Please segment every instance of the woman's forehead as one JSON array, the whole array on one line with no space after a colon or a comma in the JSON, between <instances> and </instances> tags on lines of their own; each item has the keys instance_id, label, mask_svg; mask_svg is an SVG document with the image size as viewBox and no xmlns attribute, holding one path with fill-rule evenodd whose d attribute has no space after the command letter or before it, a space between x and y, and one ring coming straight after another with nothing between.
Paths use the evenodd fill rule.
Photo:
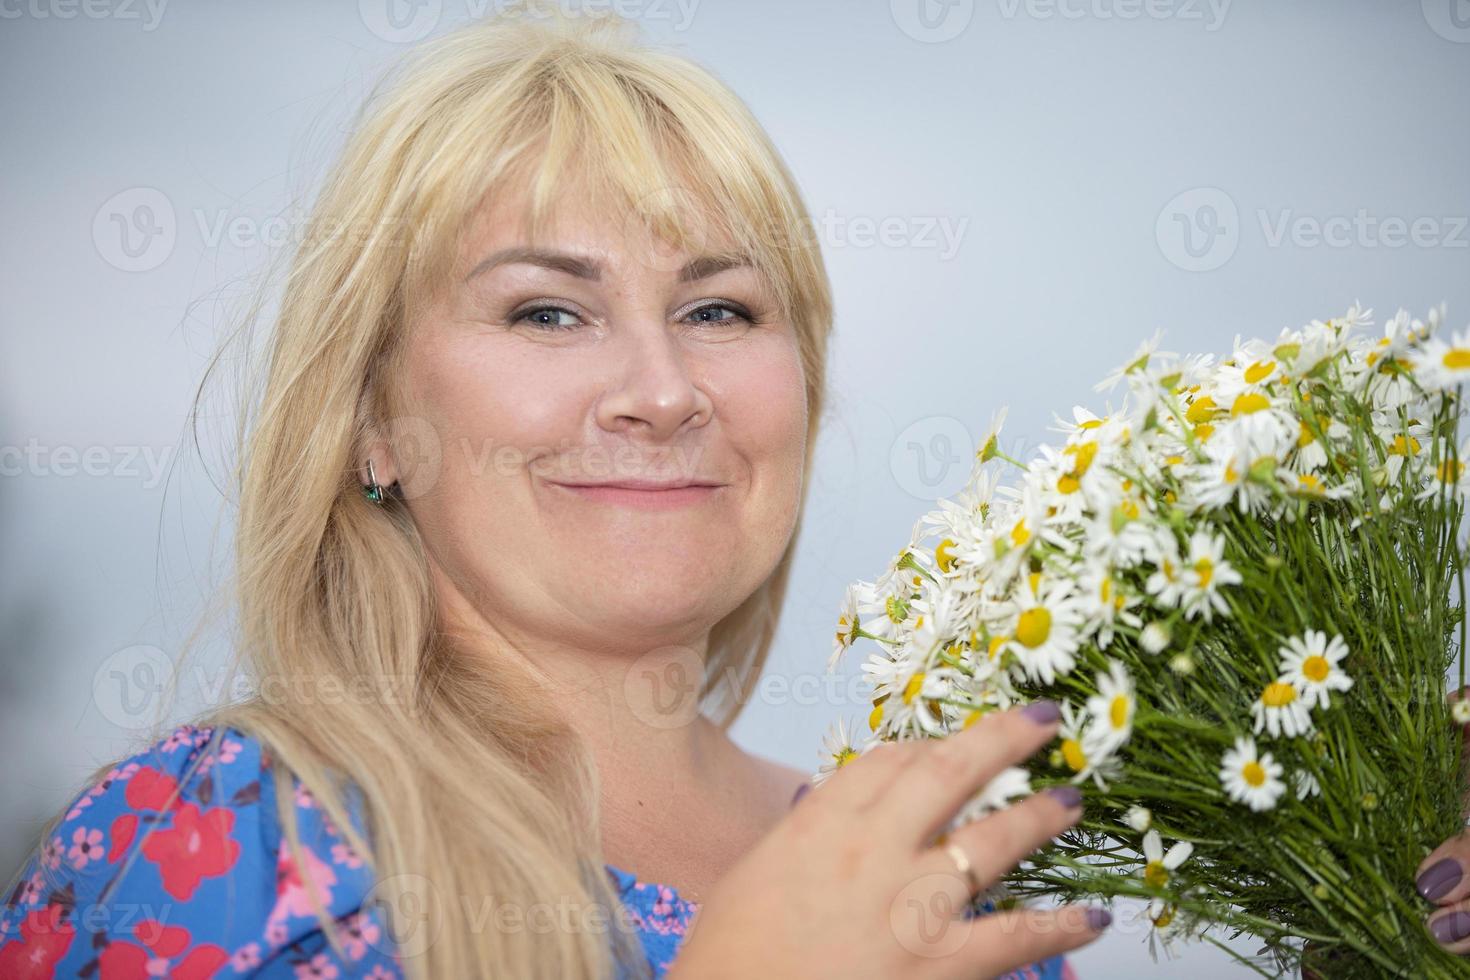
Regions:
<instances>
[{"instance_id":1,"label":"woman's forehead","mask_svg":"<svg viewBox=\"0 0 1470 980\"><path fill-rule=\"evenodd\" d=\"M501 193L489 193L470 218L463 236L460 260L467 276L487 265L528 256L543 258L561 255L588 265L605 266L644 261L672 271L708 273L711 266L733 266L752 263L750 258L712 213L711 206L686 193L677 199L630 202L613 195L595 195L576 185L557 195L538 210L528 188L519 185Z\"/></svg>"}]
</instances>

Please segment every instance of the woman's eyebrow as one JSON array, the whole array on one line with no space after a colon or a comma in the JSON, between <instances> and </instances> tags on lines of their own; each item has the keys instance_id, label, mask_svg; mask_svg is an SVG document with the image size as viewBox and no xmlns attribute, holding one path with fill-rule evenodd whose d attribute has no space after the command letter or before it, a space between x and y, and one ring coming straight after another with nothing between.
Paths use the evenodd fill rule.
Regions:
<instances>
[{"instance_id":1,"label":"woman's eyebrow","mask_svg":"<svg viewBox=\"0 0 1470 980\"><path fill-rule=\"evenodd\" d=\"M465 277L467 281L498 266L508 264L529 264L568 274L578 278L595 281L601 278L602 266L594 259L565 252L518 247L511 247L496 251L479 262ZM733 268L747 267L752 264L748 256L735 253L703 256L691 261L680 269L678 276L680 282L694 282Z\"/></svg>"}]
</instances>

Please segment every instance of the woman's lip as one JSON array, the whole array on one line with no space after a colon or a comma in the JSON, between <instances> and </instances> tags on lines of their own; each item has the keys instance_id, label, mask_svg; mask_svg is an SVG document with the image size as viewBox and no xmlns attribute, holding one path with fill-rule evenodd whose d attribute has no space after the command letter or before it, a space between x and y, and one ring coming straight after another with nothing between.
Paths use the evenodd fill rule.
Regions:
<instances>
[{"instance_id":1,"label":"woman's lip","mask_svg":"<svg viewBox=\"0 0 1470 980\"><path fill-rule=\"evenodd\" d=\"M650 510L671 509L700 503L710 499L725 485L695 484L672 487L641 487L625 484L601 484L583 485L552 483L556 486L584 499L601 503Z\"/></svg>"}]
</instances>

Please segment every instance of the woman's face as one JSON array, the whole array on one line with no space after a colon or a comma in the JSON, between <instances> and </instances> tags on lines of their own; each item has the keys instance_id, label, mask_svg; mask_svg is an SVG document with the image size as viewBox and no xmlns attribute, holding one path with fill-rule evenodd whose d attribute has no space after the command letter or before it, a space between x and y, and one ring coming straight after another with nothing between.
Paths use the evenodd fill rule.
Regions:
<instances>
[{"instance_id":1,"label":"woman's face","mask_svg":"<svg viewBox=\"0 0 1470 980\"><path fill-rule=\"evenodd\" d=\"M695 255L650 249L640 227L575 195L562 198L540 241L528 239L525 197L502 197L475 215L450 290L410 327L405 378L410 430L429 428L438 440L438 465L417 468L402 456L379 481L400 480L451 614L474 611L508 639L632 653L667 644L691 644L754 591L774 568L793 531L799 505L807 426L805 389L795 330L774 304L757 273L711 241Z\"/></svg>"}]
</instances>

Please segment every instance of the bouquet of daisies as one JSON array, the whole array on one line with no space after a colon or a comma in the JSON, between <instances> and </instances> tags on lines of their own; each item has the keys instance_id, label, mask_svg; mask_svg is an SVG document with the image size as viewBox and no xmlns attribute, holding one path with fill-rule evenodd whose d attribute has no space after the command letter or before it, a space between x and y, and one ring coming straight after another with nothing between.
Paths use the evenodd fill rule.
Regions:
<instances>
[{"instance_id":1,"label":"bouquet of daisies","mask_svg":"<svg viewBox=\"0 0 1470 980\"><path fill-rule=\"evenodd\" d=\"M998 415L980 448L967 488L918 520L909 541L877 579L847 589L829 669L859 640L872 646L863 670L874 692L867 734L858 739L841 724L830 734L819 780L880 741L945 737L991 711L1042 698L1061 703L1064 723L1054 750L995 779L955 816L953 828L1047 785L1069 782L1084 788L1085 815L1073 829L1006 879L1003 902L1044 895L1069 900L1127 896L1146 900L1151 942L1250 933L1265 945L1242 961L1268 976L1315 965L1326 977L1470 977L1470 965L1438 948L1423 925L1429 907L1412 890L1417 865L1433 846L1462 828L1461 706L1446 701L1446 678L1464 641L1461 516L1470 481L1458 436L1461 382L1470 377L1470 333L1441 337L1442 308L1421 321L1401 312L1373 336L1368 313L1354 307L1343 316L1284 331L1273 340L1237 340L1229 357L1171 355L1149 343L1098 388L1126 385L1124 408L1100 417L1078 408L1061 444L1022 462L1001 451Z\"/></svg>"}]
</instances>

